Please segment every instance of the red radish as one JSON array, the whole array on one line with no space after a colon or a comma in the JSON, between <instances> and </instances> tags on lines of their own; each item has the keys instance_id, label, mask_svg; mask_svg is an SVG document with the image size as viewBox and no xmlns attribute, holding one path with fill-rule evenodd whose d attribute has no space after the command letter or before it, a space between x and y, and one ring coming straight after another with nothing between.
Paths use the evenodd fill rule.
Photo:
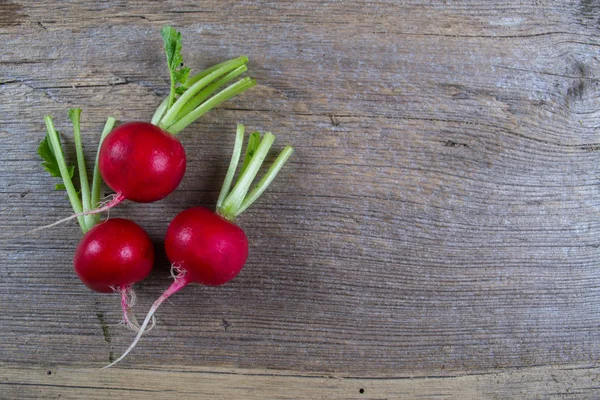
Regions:
<instances>
[{"instance_id":1,"label":"red radish","mask_svg":"<svg viewBox=\"0 0 600 400\"><path fill-rule=\"evenodd\" d=\"M154 248L149 236L140 226L127 219L116 218L105 221L97 225L85 234L77 247L74 258L74 265L75 271L84 284L94 291L105 293L115 292L120 294L124 323L131 328L137 331L138 327L136 319L130 312L130 308L135 301L135 293L132 289L132 285L145 279L151 271L154 261Z\"/></svg>"},{"instance_id":2,"label":"red radish","mask_svg":"<svg viewBox=\"0 0 600 400\"><path fill-rule=\"evenodd\" d=\"M179 265L180 269L187 271L185 278L189 281L211 286L217 286L226 283L238 274L245 264L248 254L248 240L243 230L223 217L204 207L195 207L186 210L177 215L170 224L166 234L165 243L165 249L169 260Z\"/></svg>"},{"instance_id":3,"label":"red radish","mask_svg":"<svg viewBox=\"0 0 600 400\"><path fill-rule=\"evenodd\" d=\"M186 157L184 148L175 136L150 123L144 122L131 122L122 125L115 129L106 137L100 150L99 161L99 169L106 184L125 198L138 202L152 202L162 199L176 189L184 175L186 167Z\"/></svg>"},{"instance_id":4,"label":"red radish","mask_svg":"<svg viewBox=\"0 0 600 400\"><path fill-rule=\"evenodd\" d=\"M73 122L80 188L80 194L76 191L72 179L75 169L66 164L58 134L55 129L50 116L46 116L47 134L38 149L38 154L42 157L45 169L53 176L62 178L63 184L57 185L57 189L65 189L80 224L84 236L77 247L74 258L75 271L84 284L94 291L105 293L115 292L120 295L124 321L128 327L139 331L139 325L129 310L136 298L132 285L144 279L151 271L154 260L154 247L148 235L140 226L126 219L111 219L103 222L99 221L98 215L81 215L83 209L90 209L91 205L99 203L101 179L97 161L95 165L91 192L89 184L81 140L79 121L81 109L69 110L69 115ZM115 122L114 118L109 118L104 129L100 142L108 135Z\"/></svg>"},{"instance_id":5,"label":"red radish","mask_svg":"<svg viewBox=\"0 0 600 400\"><path fill-rule=\"evenodd\" d=\"M138 225L130 220L119 218L112 218L97 225L85 234L77 247L74 258L74 265L75 271L84 284L94 291L105 293L110 293L116 289L123 290L128 288L135 283L145 279L152 269L154 258L154 252L153 245L147 233Z\"/></svg>"},{"instance_id":6,"label":"red radish","mask_svg":"<svg viewBox=\"0 0 600 400\"><path fill-rule=\"evenodd\" d=\"M240 169L238 180L234 188L230 191L231 184L239 162L244 134L244 126L239 123L237 131L233 155L217 204L217 213L202 207L196 207L185 210L176 216L168 227L165 240L166 253L176 273L174 282L153 304L132 344L117 360L103 368L107 368L123 360L136 345L157 309L166 299L192 282L213 286L225 284L236 276L244 266L248 255L248 241L242 229L233 223L233 220L252 204L268 187L293 151L292 147L286 146L265 175L249 193L251 184L258 172L275 138L272 134L267 132L261 140L260 133L254 132L250 137L243 163Z\"/></svg>"}]
</instances>

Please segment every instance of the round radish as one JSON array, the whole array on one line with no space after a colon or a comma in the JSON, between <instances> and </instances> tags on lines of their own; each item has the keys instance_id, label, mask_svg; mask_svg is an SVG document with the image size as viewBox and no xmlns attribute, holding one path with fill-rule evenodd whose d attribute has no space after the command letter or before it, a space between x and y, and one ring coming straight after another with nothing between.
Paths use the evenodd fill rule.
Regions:
<instances>
[{"instance_id":1,"label":"round radish","mask_svg":"<svg viewBox=\"0 0 600 400\"><path fill-rule=\"evenodd\" d=\"M150 237L140 226L130 220L119 218L112 218L97 225L85 234L77 247L74 258L74 265L75 271L84 284L94 291L105 293L126 290L134 284L146 278L151 271L154 261L154 249Z\"/></svg>"},{"instance_id":2,"label":"round radish","mask_svg":"<svg viewBox=\"0 0 600 400\"><path fill-rule=\"evenodd\" d=\"M243 230L232 222L204 207L195 207L186 210L177 215L170 224L165 237L165 249L169 260L178 265L178 269L187 271L186 279L193 282L211 286L222 285L235 277L242 270L248 255L248 240Z\"/></svg>"},{"instance_id":3,"label":"round radish","mask_svg":"<svg viewBox=\"0 0 600 400\"><path fill-rule=\"evenodd\" d=\"M165 292L154 302L133 342L120 358L106 367L110 367L123 359L136 345L157 309L166 299L192 282L213 286L221 285L231 280L242 270L248 255L248 240L242 229L233 223L233 220L252 204L270 184L294 150L289 145L282 151L268 171L250 192L249 189L276 137L267 131L262 139L259 132L254 132L250 137L237 182L230 192L231 186L239 161L244 134L244 126L239 124L232 158L217 204L217 211L213 212L203 207L196 207L185 210L176 216L168 227L165 239L165 249L175 274L175 280Z\"/></svg>"},{"instance_id":4,"label":"round radish","mask_svg":"<svg viewBox=\"0 0 600 400\"><path fill-rule=\"evenodd\" d=\"M102 177L108 186L126 199L138 202L152 202L162 199L176 189L184 175L186 167L186 156L184 148L175 136L150 123L144 122L129 122L114 129L105 139L101 147L99 157L99 166Z\"/></svg>"},{"instance_id":5,"label":"round radish","mask_svg":"<svg viewBox=\"0 0 600 400\"><path fill-rule=\"evenodd\" d=\"M145 279L151 271L154 261L154 248L149 236L140 226L130 220L119 218L113 218L105 221L97 225L85 234L77 247L74 258L74 265L75 271L84 284L94 291L105 293L110 293L114 292L120 294L124 323L131 329L138 330L139 326L130 309L135 304L135 294L132 285Z\"/></svg>"}]
</instances>

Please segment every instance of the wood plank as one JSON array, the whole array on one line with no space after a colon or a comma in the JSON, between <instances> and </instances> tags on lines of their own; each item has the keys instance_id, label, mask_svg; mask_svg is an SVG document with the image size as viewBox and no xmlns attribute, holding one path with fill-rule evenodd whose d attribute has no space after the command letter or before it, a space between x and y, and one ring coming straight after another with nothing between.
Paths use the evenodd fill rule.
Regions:
<instances>
[{"instance_id":1,"label":"wood plank","mask_svg":"<svg viewBox=\"0 0 600 400\"><path fill-rule=\"evenodd\" d=\"M113 369L102 371L90 369L50 368L24 369L7 365L0 367L0 394L11 399L49 398L72 399L103 399L117 397L125 397L131 400L165 398L190 399L208 398L215 399L358 399L445 399L449 400L512 399L597 399L599 391L600 368L592 366L532 367L514 370L502 370L485 373L470 373L439 376L415 376L407 375L375 378L344 376L326 376L289 371L197 368L167 366L159 368Z\"/></svg>"}]
</instances>

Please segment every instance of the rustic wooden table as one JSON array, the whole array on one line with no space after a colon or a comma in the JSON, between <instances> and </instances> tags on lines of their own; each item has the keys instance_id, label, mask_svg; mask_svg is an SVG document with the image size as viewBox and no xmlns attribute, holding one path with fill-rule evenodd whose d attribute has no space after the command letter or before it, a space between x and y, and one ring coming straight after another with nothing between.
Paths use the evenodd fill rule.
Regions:
<instances>
[{"instance_id":1,"label":"rustic wooden table","mask_svg":"<svg viewBox=\"0 0 600 400\"><path fill-rule=\"evenodd\" d=\"M0 398L104 398L383 399L439 397L453 399L600 398L600 314L600 133L600 1L389 1L367 2L280 1L274 2L0 1L0 236ZM148 120L169 87L159 30L166 23L183 31L185 61L196 70L245 53L258 86L204 116L180 136L189 155L188 172L179 190L163 201L145 205L127 202L109 215L130 217L148 230L160 251L156 269L138 289L140 314L171 281L161 242L169 219L191 205L213 206L228 163L236 122L278 134L277 148L292 143L298 151L259 203L239 220L252 242L247 267L233 282L220 288L188 287L158 311L158 326L148 334L125 362L107 372L97 370L129 345L133 334L119 325L120 309L114 296L89 292L72 272L72 255L81 235L74 222L26 237L14 236L70 214L69 204L42 170L35 150L44 133L43 115L52 114L67 143L72 143L67 115L69 107L82 107L86 153L92 157L105 118L112 114L121 121Z\"/></svg>"}]
</instances>

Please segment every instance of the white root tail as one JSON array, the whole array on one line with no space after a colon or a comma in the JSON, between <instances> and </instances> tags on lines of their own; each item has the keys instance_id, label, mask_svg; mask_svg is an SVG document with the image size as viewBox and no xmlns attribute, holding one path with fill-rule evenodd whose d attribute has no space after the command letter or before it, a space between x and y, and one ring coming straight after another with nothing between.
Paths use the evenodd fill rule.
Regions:
<instances>
[{"instance_id":1,"label":"white root tail","mask_svg":"<svg viewBox=\"0 0 600 400\"><path fill-rule=\"evenodd\" d=\"M125 198L121 193L117 193L112 196L112 198L99 207L95 209L78 213L73 214L68 217L62 219L55 222L51 224L39 227L22 234L15 236L16 237L20 237L32 234L33 233L50 228L63 223L82 216L91 215L101 213L109 210L113 207L121 203Z\"/></svg>"},{"instance_id":2,"label":"white root tail","mask_svg":"<svg viewBox=\"0 0 600 400\"><path fill-rule=\"evenodd\" d=\"M118 294L121 298L121 304L123 316L122 323L129 329L139 333L140 327L136 317L130 309L137 303L137 296L135 292L131 286L127 286L123 288L117 287L112 287L113 291ZM156 319L152 316L152 325L145 331L147 332L153 329L156 324Z\"/></svg>"},{"instance_id":3,"label":"white root tail","mask_svg":"<svg viewBox=\"0 0 600 400\"><path fill-rule=\"evenodd\" d=\"M116 360L110 364L101 369L106 369L111 367L123 360L135 347L145 332L150 320L154 320L154 314L160 305L168 298L182 289L190 283L190 281L184 269L177 265L173 265L171 269L177 271L174 282L167 289L153 304L145 318L135 338L132 343L124 353Z\"/></svg>"}]
</instances>

